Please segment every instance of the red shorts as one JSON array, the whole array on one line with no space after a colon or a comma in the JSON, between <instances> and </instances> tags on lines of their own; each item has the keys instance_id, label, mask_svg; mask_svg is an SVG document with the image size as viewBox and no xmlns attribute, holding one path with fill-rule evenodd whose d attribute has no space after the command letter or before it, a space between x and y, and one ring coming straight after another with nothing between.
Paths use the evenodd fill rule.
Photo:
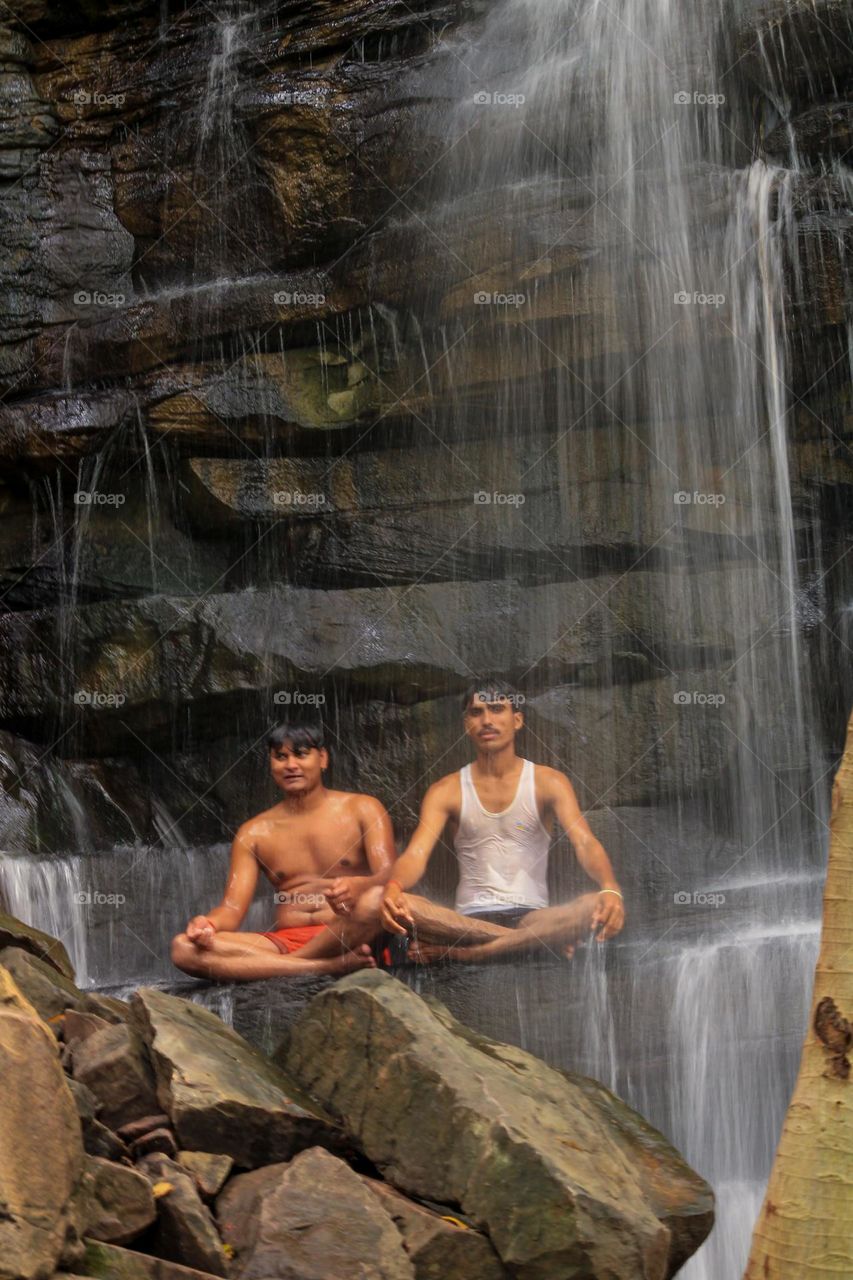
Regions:
<instances>
[{"instance_id":1,"label":"red shorts","mask_svg":"<svg viewBox=\"0 0 853 1280\"><path fill-rule=\"evenodd\" d=\"M327 927L326 925L309 925L284 928L266 932L261 935L274 943L281 953L286 954L298 951Z\"/></svg>"}]
</instances>

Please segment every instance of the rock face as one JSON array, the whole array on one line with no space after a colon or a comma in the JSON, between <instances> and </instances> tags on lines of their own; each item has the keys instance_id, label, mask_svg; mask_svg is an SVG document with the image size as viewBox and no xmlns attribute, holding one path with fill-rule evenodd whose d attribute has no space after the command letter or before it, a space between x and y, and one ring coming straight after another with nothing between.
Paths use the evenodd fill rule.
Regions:
<instances>
[{"instance_id":1,"label":"rock face","mask_svg":"<svg viewBox=\"0 0 853 1280\"><path fill-rule=\"evenodd\" d=\"M100 1120L106 1125L116 1129L133 1120L149 1115L158 1110L151 1068L139 1032L124 1024L109 1025L74 1043L73 1056L73 1071L75 1079L85 1084L100 1102Z\"/></svg>"},{"instance_id":2,"label":"rock face","mask_svg":"<svg viewBox=\"0 0 853 1280\"><path fill-rule=\"evenodd\" d=\"M328 1276L358 1275L365 1280L415 1280L416 1274L391 1217L354 1172L344 1162L317 1147L302 1153L287 1165L275 1165L234 1178L216 1204L223 1236L237 1254L236 1274L243 1280L260 1280L273 1275L285 1280L324 1280ZM477 1273L472 1271L470 1280L478 1280Z\"/></svg>"},{"instance_id":3,"label":"rock face","mask_svg":"<svg viewBox=\"0 0 853 1280\"><path fill-rule=\"evenodd\" d=\"M73 1269L96 1280L271 1280L337 1280L348 1275L373 1280L666 1280L695 1249L712 1220L710 1191L651 1127L590 1078L566 1076L522 1052L464 1029L440 1004L426 1002L387 974L373 971L320 991L300 1014L288 1039L294 1077L247 1044L208 1010L160 991L145 988L132 997L128 1020L111 1021L70 1007L49 1027L0 965L0 1063L4 1085L0 1120L0 1280L45 1280ZM310 1087L311 1097L292 1084L296 1074ZM154 1084L162 1112L151 1111Z\"/></svg>"},{"instance_id":4,"label":"rock face","mask_svg":"<svg viewBox=\"0 0 853 1280\"><path fill-rule=\"evenodd\" d=\"M523 1052L476 1036L454 1021L440 1006L430 1009L408 989L382 973L351 975L319 996L292 1029L281 1059L306 1089L347 1127L353 1138L393 1185L410 1194L461 1207L487 1232L504 1264L533 1280L568 1280L572 1277L662 1278L672 1276L708 1233L713 1221L713 1194L660 1135L605 1091L546 1067Z\"/></svg>"},{"instance_id":5,"label":"rock face","mask_svg":"<svg viewBox=\"0 0 853 1280\"><path fill-rule=\"evenodd\" d=\"M4 1082L0 1097L0 1267L2 1280L46 1280L76 1238L81 1209L76 1200L83 1173L84 1156L79 1117L59 1063L55 1039L22 995L5 969L0 968L0 1076Z\"/></svg>"},{"instance_id":6,"label":"rock face","mask_svg":"<svg viewBox=\"0 0 853 1280\"><path fill-rule=\"evenodd\" d=\"M154 1199L148 1179L141 1173L110 1160L88 1156L86 1163L86 1170L92 1181L87 1227L88 1235L97 1241L121 1245L132 1241L154 1222L157 1216Z\"/></svg>"},{"instance_id":7,"label":"rock face","mask_svg":"<svg viewBox=\"0 0 853 1280\"><path fill-rule=\"evenodd\" d=\"M132 1002L142 1022L156 1072L158 1099L170 1116L182 1147L229 1156L244 1169L289 1157L304 1146L341 1140L335 1126L280 1069L270 1063L209 1011L154 989L141 989Z\"/></svg>"},{"instance_id":8,"label":"rock face","mask_svg":"<svg viewBox=\"0 0 853 1280\"><path fill-rule=\"evenodd\" d=\"M14 947L28 952L49 964L67 979L73 981L74 971L66 951L61 942L13 917L0 911L0 947Z\"/></svg>"},{"instance_id":9,"label":"rock face","mask_svg":"<svg viewBox=\"0 0 853 1280\"><path fill-rule=\"evenodd\" d=\"M210 1213L201 1200L190 1175L171 1159L159 1154L146 1155L138 1164L153 1185L162 1188L157 1204L158 1223L152 1247L158 1255L222 1277L228 1276L228 1260Z\"/></svg>"},{"instance_id":10,"label":"rock face","mask_svg":"<svg viewBox=\"0 0 853 1280\"><path fill-rule=\"evenodd\" d=\"M503 1280L508 1274L488 1240L481 1234L451 1215L442 1215L413 1202L384 1183L372 1178L363 1178L364 1185L379 1201L398 1227L415 1271L415 1280Z\"/></svg>"}]
</instances>

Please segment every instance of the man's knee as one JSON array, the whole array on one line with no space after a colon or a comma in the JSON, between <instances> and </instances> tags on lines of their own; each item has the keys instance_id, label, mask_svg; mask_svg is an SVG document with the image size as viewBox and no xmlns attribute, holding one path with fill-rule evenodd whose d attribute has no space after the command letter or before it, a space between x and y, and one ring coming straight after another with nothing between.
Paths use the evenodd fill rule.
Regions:
<instances>
[{"instance_id":1,"label":"man's knee","mask_svg":"<svg viewBox=\"0 0 853 1280\"><path fill-rule=\"evenodd\" d=\"M375 886L361 894L356 902L350 918L355 924L375 926L378 928L380 908L384 893L384 886Z\"/></svg>"},{"instance_id":2,"label":"man's knee","mask_svg":"<svg viewBox=\"0 0 853 1280\"><path fill-rule=\"evenodd\" d=\"M171 960L175 966L185 972L195 974L199 969L199 960L198 949L191 941L186 934L182 933L173 938L171 946Z\"/></svg>"}]
</instances>

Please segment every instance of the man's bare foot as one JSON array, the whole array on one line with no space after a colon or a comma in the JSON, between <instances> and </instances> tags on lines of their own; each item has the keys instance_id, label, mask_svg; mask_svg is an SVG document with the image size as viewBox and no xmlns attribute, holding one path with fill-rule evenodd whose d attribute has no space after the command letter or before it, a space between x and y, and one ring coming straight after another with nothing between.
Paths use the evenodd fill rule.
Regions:
<instances>
[{"instance_id":1,"label":"man's bare foot","mask_svg":"<svg viewBox=\"0 0 853 1280\"><path fill-rule=\"evenodd\" d=\"M369 945L363 944L329 961L329 972L335 974L345 974L359 969L376 967L376 962Z\"/></svg>"},{"instance_id":2,"label":"man's bare foot","mask_svg":"<svg viewBox=\"0 0 853 1280\"><path fill-rule=\"evenodd\" d=\"M415 963L423 965L456 958L450 954L455 948L442 944L436 944L420 941L410 941L407 952L407 958Z\"/></svg>"},{"instance_id":3,"label":"man's bare foot","mask_svg":"<svg viewBox=\"0 0 853 1280\"><path fill-rule=\"evenodd\" d=\"M408 958L419 964L429 964L442 961L453 962L469 962L473 963L512 959L514 955L530 954L529 950L520 948L514 952L496 948L491 944L477 944L469 946L437 944L418 941L409 943ZM567 944L561 948L562 954L567 960L572 960L575 952L575 944ZM546 944L542 944L542 952L552 950ZM550 953L559 956L558 952Z\"/></svg>"}]
</instances>

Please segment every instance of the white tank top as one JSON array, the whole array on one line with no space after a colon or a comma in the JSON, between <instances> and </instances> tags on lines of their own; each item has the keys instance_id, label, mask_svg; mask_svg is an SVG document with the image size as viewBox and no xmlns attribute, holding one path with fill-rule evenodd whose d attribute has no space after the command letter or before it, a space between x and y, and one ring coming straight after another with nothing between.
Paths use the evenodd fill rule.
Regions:
<instances>
[{"instance_id":1,"label":"white tank top","mask_svg":"<svg viewBox=\"0 0 853 1280\"><path fill-rule=\"evenodd\" d=\"M483 808L472 779L470 763L460 770L462 798L459 826L454 841L460 873L456 896L456 910L464 915L519 906L534 909L548 906L547 871L550 835L541 822L536 802L534 763L524 759L516 795L509 807L496 814Z\"/></svg>"}]
</instances>

